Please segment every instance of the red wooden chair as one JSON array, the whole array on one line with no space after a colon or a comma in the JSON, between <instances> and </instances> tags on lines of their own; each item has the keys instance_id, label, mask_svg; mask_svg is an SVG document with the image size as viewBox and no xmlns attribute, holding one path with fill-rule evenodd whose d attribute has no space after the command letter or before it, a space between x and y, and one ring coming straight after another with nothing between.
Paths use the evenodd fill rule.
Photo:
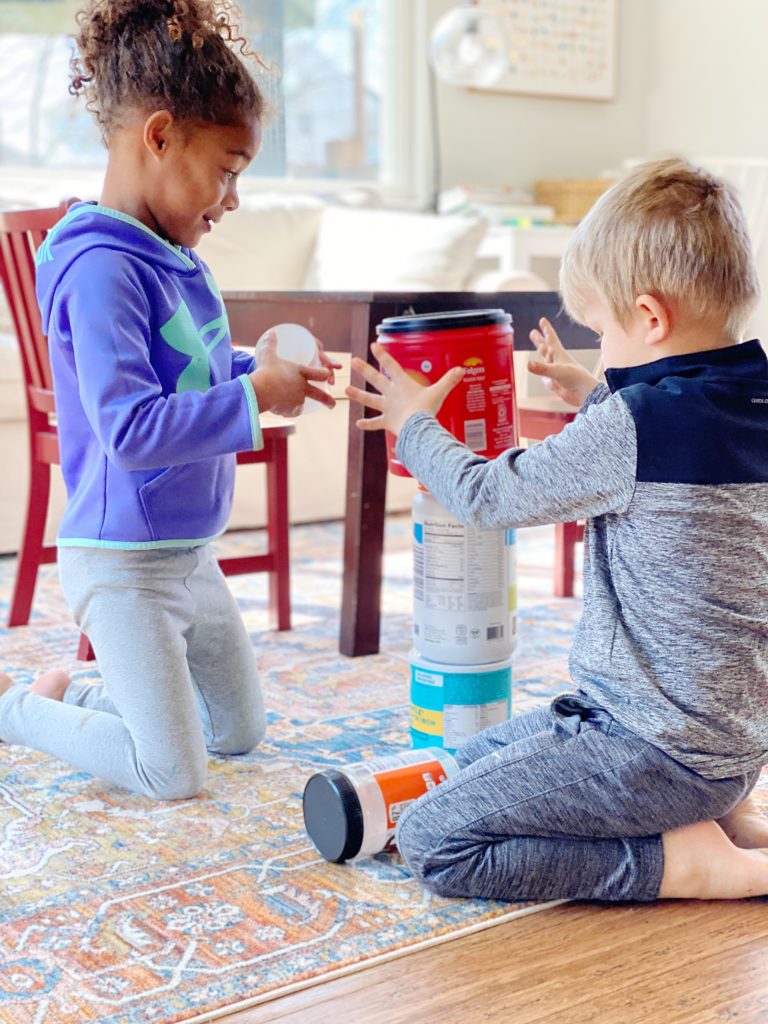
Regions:
<instances>
[{"instance_id":1,"label":"red wooden chair","mask_svg":"<svg viewBox=\"0 0 768 1024\"><path fill-rule=\"evenodd\" d=\"M519 433L522 438L539 441L562 430L564 426L575 419L576 411L571 411L558 399L520 397L518 401ZM554 595L558 597L573 597L574 591L576 544L584 539L584 524L577 522L555 523L555 540Z\"/></svg>"},{"instance_id":2,"label":"red wooden chair","mask_svg":"<svg viewBox=\"0 0 768 1024\"><path fill-rule=\"evenodd\" d=\"M28 624L39 566L57 560L56 547L43 544L50 490L50 466L60 462L52 379L46 339L43 334L35 292L34 254L47 233L66 211L69 203L64 201L58 208L0 212L0 277L11 311L21 352L28 414L30 479L26 519L8 620L9 627ZM290 584L287 449L287 438L296 428L287 424L263 428L264 446L261 451L238 453L238 463L264 463L266 467L267 502L267 550L266 554L221 558L219 564L226 575L266 571L269 575L269 606L271 627L281 630L290 629ZM82 636L78 651L79 658L93 657L87 638Z\"/></svg>"}]
</instances>

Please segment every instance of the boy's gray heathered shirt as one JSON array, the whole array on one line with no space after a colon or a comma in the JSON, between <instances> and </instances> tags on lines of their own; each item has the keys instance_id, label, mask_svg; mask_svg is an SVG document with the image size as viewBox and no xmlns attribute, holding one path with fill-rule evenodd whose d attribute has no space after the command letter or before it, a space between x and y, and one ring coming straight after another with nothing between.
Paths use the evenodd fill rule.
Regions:
<instances>
[{"instance_id":1,"label":"boy's gray heathered shirt","mask_svg":"<svg viewBox=\"0 0 768 1024\"><path fill-rule=\"evenodd\" d=\"M447 510L467 525L483 528L519 527L585 518L584 611L570 657L571 678L595 705L606 709L618 722L707 778L722 778L756 769L768 760L768 361L758 341L668 359L638 367L607 371L608 386L595 387L573 423L530 450L513 448L491 462L474 454L425 414L411 416L398 438L397 456Z\"/></svg>"}]
</instances>

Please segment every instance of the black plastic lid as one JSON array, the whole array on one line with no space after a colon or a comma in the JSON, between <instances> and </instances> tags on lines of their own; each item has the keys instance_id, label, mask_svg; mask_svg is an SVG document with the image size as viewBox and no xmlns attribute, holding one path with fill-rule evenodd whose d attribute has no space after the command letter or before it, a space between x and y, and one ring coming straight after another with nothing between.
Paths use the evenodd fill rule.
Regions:
<instances>
[{"instance_id":1,"label":"black plastic lid","mask_svg":"<svg viewBox=\"0 0 768 1024\"><path fill-rule=\"evenodd\" d=\"M339 771L328 769L311 777L306 784L303 796L303 812L306 831L320 854L328 861L339 863L355 856L361 849L364 833L362 808L354 787L347 777Z\"/></svg>"},{"instance_id":2,"label":"black plastic lid","mask_svg":"<svg viewBox=\"0 0 768 1024\"><path fill-rule=\"evenodd\" d=\"M464 310L385 318L375 329L379 335L416 333L418 332L474 328L500 324L511 324L512 316L501 308L481 310Z\"/></svg>"}]
</instances>

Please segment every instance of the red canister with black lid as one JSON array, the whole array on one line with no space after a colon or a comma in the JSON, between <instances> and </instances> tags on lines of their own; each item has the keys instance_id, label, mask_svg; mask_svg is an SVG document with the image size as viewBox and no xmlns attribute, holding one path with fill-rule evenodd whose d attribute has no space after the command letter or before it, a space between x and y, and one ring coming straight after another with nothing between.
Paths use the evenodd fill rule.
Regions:
<instances>
[{"instance_id":1,"label":"red canister with black lid","mask_svg":"<svg viewBox=\"0 0 768 1024\"><path fill-rule=\"evenodd\" d=\"M414 379L425 385L432 384L451 368L458 366L465 368L464 378L447 397L437 417L442 426L476 453L492 458L517 443L517 416L514 386L513 355L513 333L510 315L501 309L465 310L385 318L377 328L378 341ZM387 432L387 446L390 472L402 476L411 475L395 456L396 439Z\"/></svg>"}]
</instances>

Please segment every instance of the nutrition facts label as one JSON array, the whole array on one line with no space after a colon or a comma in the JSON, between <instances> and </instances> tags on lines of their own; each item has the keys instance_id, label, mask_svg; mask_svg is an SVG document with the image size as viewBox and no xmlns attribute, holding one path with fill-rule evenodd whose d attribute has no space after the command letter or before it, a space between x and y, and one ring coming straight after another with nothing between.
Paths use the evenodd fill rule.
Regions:
<instances>
[{"instance_id":1,"label":"nutrition facts label","mask_svg":"<svg viewBox=\"0 0 768 1024\"><path fill-rule=\"evenodd\" d=\"M489 703L470 705L445 705L443 711L443 741L446 748L455 749L466 742L480 731L508 720L510 711L508 699Z\"/></svg>"},{"instance_id":2,"label":"nutrition facts label","mask_svg":"<svg viewBox=\"0 0 768 1024\"><path fill-rule=\"evenodd\" d=\"M483 610L504 604L505 564L504 531L476 531L443 520L433 521L428 520L424 523L422 544L415 545L414 561L417 596L429 609L468 610Z\"/></svg>"},{"instance_id":3,"label":"nutrition facts label","mask_svg":"<svg viewBox=\"0 0 768 1024\"><path fill-rule=\"evenodd\" d=\"M452 517L430 494L418 494L414 501L413 552L414 562L414 602L413 635L415 648L432 661L456 664L491 663L507 656L515 645L514 531L501 529L481 530L465 527Z\"/></svg>"},{"instance_id":4,"label":"nutrition facts label","mask_svg":"<svg viewBox=\"0 0 768 1024\"><path fill-rule=\"evenodd\" d=\"M490 447L495 451L500 451L511 446L515 441L512 417L513 398L511 381L505 378L493 381L487 384L484 377L470 383L466 389L464 397L465 413L467 417L463 422L464 442L474 452L484 452Z\"/></svg>"}]
</instances>

